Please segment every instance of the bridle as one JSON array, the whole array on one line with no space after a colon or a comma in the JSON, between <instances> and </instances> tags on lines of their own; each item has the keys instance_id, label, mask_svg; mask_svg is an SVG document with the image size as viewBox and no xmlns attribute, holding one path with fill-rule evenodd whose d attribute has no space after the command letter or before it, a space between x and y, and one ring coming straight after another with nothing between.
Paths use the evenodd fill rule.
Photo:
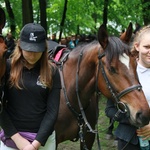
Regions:
<instances>
[{"instance_id":1,"label":"bridle","mask_svg":"<svg viewBox=\"0 0 150 150\"><path fill-rule=\"evenodd\" d=\"M120 102L120 98L129 93L135 90L136 90L140 91L142 88L143 87L139 84L135 85L133 85L123 90L119 93L117 93L115 89L114 89L107 76L104 69L103 64L101 59L105 56L105 53L102 53L101 55L100 53L98 57L99 61L98 73L101 68L101 70L102 74L108 89L109 89L110 93L111 93L112 97L115 101L117 107L120 112L124 113L128 113L129 116L129 111L126 105L122 102ZM98 83L98 78L97 81Z\"/></svg>"},{"instance_id":2,"label":"bridle","mask_svg":"<svg viewBox=\"0 0 150 150\"><path fill-rule=\"evenodd\" d=\"M111 93L112 97L115 101L117 109L118 109L113 118L112 119L112 120L109 126L111 126L114 122L120 115L122 112L122 114L126 114L127 117L129 117L130 113L128 108L125 103L121 102L120 99L120 98L129 93L135 90L136 90L140 91L142 88L143 87L139 84L135 85L133 85L123 90L119 93L117 93L114 89L112 85L107 77L107 76L104 69L103 64L101 59L105 56L105 53L101 53L103 54L99 54L98 58L99 60L99 64L98 73L101 67L101 71L103 76L108 89L109 89L110 93ZM134 137L131 137L130 141L126 143L126 145L121 149L124 150L132 139ZM98 76L97 78L97 83L98 81Z\"/></svg>"}]
</instances>

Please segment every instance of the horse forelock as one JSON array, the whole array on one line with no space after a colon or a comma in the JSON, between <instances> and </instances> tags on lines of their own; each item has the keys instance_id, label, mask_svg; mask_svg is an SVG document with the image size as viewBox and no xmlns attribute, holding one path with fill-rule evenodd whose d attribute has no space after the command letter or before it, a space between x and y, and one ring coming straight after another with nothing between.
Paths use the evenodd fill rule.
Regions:
<instances>
[{"instance_id":1,"label":"horse forelock","mask_svg":"<svg viewBox=\"0 0 150 150\"><path fill-rule=\"evenodd\" d=\"M105 50L106 60L107 60L107 64L110 66L112 60L115 59L117 64L118 61L119 59L120 54L121 55L123 56L124 53L128 55L129 55L129 46L123 42L117 37L113 36L109 37L108 40L109 42Z\"/></svg>"}]
</instances>

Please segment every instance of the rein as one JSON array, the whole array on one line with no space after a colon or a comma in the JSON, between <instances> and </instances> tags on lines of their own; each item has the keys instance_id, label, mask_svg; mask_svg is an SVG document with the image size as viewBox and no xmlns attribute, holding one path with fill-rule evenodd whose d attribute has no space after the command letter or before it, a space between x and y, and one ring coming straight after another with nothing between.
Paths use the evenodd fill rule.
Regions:
<instances>
[{"instance_id":1,"label":"rein","mask_svg":"<svg viewBox=\"0 0 150 150\"><path fill-rule=\"evenodd\" d=\"M89 131L87 131L95 134L97 134L97 136L98 146L99 150L101 150L100 146L100 142L98 136L99 138L98 133L98 131L93 130L87 119L82 105L81 102L79 94L79 87L78 83L79 77L79 70L81 69L79 69L83 54L83 50L81 51L79 56L80 56L78 59L77 67L76 78L76 92L79 106L81 114L83 118L85 125L88 127ZM83 144L83 148L86 150L88 150L84 141L83 140L81 141ZM97 97L98 99L98 96Z\"/></svg>"},{"instance_id":2,"label":"rein","mask_svg":"<svg viewBox=\"0 0 150 150\"><path fill-rule=\"evenodd\" d=\"M83 108L81 102L79 94L79 87L78 83L79 77L79 67L82 59L83 53L83 49L80 54L80 56L78 60L77 68L76 77L76 91L78 102L80 109L82 115L85 123L89 129L89 132L93 133L97 133L97 131L93 130L89 123L88 122Z\"/></svg>"},{"instance_id":3,"label":"rein","mask_svg":"<svg viewBox=\"0 0 150 150\"><path fill-rule=\"evenodd\" d=\"M83 50L82 50L78 59L77 67L76 78L76 92L79 106L80 110L80 113L77 112L71 105L69 101L69 99L67 95L66 87L65 87L63 74L62 70L63 72L63 67L64 61L61 61L59 68L60 75L62 87L62 91L63 90L66 102L66 103L68 107L71 111L76 117L78 121L79 129L79 134L80 142L83 143L83 148L84 150L88 150L86 145L85 142L83 132L83 128L84 124L89 128L89 132L96 134L98 134L98 132L94 130L93 130L91 126L87 120L84 110L82 106L81 101L79 95L78 84L79 68L83 54ZM66 57L63 60L67 61ZM100 142L98 140L98 142L100 146ZM101 150L100 148L99 146L99 150ZM69 56L67 55L66 55L67 57Z\"/></svg>"}]
</instances>

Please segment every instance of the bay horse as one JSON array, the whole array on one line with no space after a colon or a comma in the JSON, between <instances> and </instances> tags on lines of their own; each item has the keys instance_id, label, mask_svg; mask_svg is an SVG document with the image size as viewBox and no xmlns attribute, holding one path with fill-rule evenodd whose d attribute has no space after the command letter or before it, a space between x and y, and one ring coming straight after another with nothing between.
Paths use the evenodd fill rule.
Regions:
<instances>
[{"instance_id":1,"label":"bay horse","mask_svg":"<svg viewBox=\"0 0 150 150\"><path fill-rule=\"evenodd\" d=\"M80 150L91 150L96 135L95 128L97 123L98 115L98 100L96 97L100 91L105 97L113 100L116 105L118 106L118 110L122 112L127 114L132 125L137 127L141 127L149 123L150 115L150 110L147 102L138 79L136 72L136 66L137 64L135 58L131 55L130 50L128 45L123 42L118 38L113 36L109 36L105 27L101 25L98 32L98 40L93 41L84 45L79 45L69 53L64 56L58 64L59 69L61 78L62 86L59 112L57 120L55 127L56 133L56 137L57 145L62 142L68 140L74 141L80 138Z\"/></svg>"}]
</instances>

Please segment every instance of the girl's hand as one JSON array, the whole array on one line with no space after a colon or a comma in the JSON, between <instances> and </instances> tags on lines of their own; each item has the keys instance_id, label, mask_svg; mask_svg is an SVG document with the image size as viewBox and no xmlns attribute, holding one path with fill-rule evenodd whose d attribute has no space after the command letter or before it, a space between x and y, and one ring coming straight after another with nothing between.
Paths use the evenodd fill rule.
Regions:
<instances>
[{"instance_id":1,"label":"girl's hand","mask_svg":"<svg viewBox=\"0 0 150 150\"><path fill-rule=\"evenodd\" d=\"M34 145L30 144L26 146L21 150L38 150Z\"/></svg>"},{"instance_id":2,"label":"girl's hand","mask_svg":"<svg viewBox=\"0 0 150 150\"><path fill-rule=\"evenodd\" d=\"M36 140L35 140L29 145L25 146L23 150L38 150L41 145L41 143L40 143Z\"/></svg>"},{"instance_id":3,"label":"girl's hand","mask_svg":"<svg viewBox=\"0 0 150 150\"><path fill-rule=\"evenodd\" d=\"M30 143L30 142L24 138L18 133L16 133L16 134L11 137L11 138L15 143L19 150L23 150L24 147L31 144Z\"/></svg>"},{"instance_id":4,"label":"girl's hand","mask_svg":"<svg viewBox=\"0 0 150 150\"><path fill-rule=\"evenodd\" d=\"M147 125L139 129L137 129L137 136L140 136L144 138L142 139L146 139L150 138L150 124Z\"/></svg>"}]
</instances>

